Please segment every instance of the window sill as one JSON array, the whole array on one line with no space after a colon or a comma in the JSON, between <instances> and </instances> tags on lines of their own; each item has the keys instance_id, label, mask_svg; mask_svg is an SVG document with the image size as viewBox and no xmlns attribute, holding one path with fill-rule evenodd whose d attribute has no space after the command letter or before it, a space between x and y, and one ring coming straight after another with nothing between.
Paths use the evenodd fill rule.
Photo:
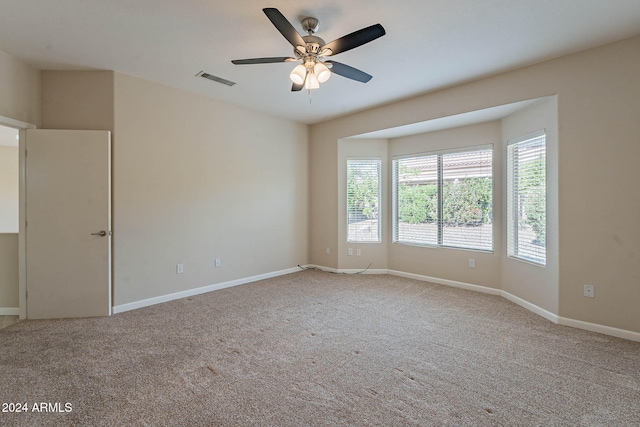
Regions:
<instances>
[{"instance_id":1,"label":"window sill","mask_svg":"<svg viewBox=\"0 0 640 427\"><path fill-rule=\"evenodd\" d=\"M484 249L472 248L458 247L442 245L434 245L417 243L413 242L399 241L394 241L393 244L425 248L434 249L442 249L463 251L472 252L477 252L482 253L493 254L495 250L491 249Z\"/></svg>"}]
</instances>

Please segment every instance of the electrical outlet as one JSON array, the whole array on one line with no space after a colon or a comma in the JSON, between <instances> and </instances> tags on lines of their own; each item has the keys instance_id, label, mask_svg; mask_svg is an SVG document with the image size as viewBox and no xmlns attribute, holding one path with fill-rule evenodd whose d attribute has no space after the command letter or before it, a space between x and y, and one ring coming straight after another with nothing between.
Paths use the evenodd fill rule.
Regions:
<instances>
[{"instance_id":1,"label":"electrical outlet","mask_svg":"<svg viewBox=\"0 0 640 427\"><path fill-rule=\"evenodd\" d=\"M353 248L348 248L348 256L353 256Z\"/></svg>"},{"instance_id":2,"label":"electrical outlet","mask_svg":"<svg viewBox=\"0 0 640 427\"><path fill-rule=\"evenodd\" d=\"M330 248L331 247L326 247L326 254L330 254L331 253Z\"/></svg>"},{"instance_id":3,"label":"electrical outlet","mask_svg":"<svg viewBox=\"0 0 640 427\"><path fill-rule=\"evenodd\" d=\"M475 259L469 259L469 268L475 268Z\"/></svg>"},{"instance_id":4,"label":"electrical outlet","mask_svg":"<svg viewBox=\"0 0 640 427\"><path fill-rule=\"evenodd\" d=\"M216 258L215 261L215 267L221 267L221 260L220 258Z\"/></svg>"},{"instance_id":5,"label":"electrical outlet","mask_svg":"<svg viewBox=\"0 0 640 427\"><path fill-rule=\"evenodd\" d=\"M184 265L182 264L177 264L176 267L176 274L182 274L184 271Z\"/></svg>"},{"instance_id":6,"label":"electrical outlet","mask_svg":"<svg viewBox=\"0 0 640 427\"><path fill-rule=\"evenodd\" d=\"M594 285L584 285L584 296L587 297L594 298L595 296L595 292Z\"/></svg>"},{"instance_id":7,"label":"electrical outlet","mask_svg":"<svg viewBox=\"0 0 640 427\"><path fill-rule=\"evenodd\" d=\"M359 247L356 251L356 255L359 256L363 255L362 254L362 252L360 248Z\"/></svg>"}]
</instances>

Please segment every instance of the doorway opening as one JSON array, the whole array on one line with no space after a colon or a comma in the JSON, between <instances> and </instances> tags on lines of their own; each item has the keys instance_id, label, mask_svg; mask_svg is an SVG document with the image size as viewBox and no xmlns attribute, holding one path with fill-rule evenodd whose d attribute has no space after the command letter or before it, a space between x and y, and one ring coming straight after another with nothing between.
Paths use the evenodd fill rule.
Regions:
<instances>
[{"instance_id":1,"label":"doorway opening","mask_svg":"<svg viewBox=\"0 0 640 427\"><path fill-rule=\"evenodd\" d=\"M7 326L19 317L19 189L20 183L19 174L19 130L9 126L0 125L0 318L0 326Z\"/></svg>"},{"instance_id":2,"label":"doorway opening","mask_svg":"<svg viewBox=\"0 0 640 427\"><path fill-rule=\"evenodd\" d=\"M9 307L0 307L10 309L3 312L15 313L17 307L20 320L26 318L26 259L25 249L26 235L26 204L25 200L26 184L25 180L26 158L26 152L24 138L26 129L35 129L37 126L33 124L17 120L4 116L0 116L0 127L6 130L9 135L9 139L17 140L18 166L17 179L18 177L18 229L17 233L18 243L18 251L17 255L18 265L18 305ZM18 137L16 138L14 131L18 133Z\"/></svg>"}]
</instances>

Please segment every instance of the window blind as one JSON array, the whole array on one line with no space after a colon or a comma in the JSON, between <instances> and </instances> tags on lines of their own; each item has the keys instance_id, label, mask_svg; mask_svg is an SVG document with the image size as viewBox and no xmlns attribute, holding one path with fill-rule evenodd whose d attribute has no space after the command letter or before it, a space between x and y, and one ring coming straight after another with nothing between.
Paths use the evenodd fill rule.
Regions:
<instances>
[{"instance_id":1,"label":"window blind","mask_svg":"<svg viewBox=\"0 0 640 427\"><path fill-rule=\"evenodd\" d=\"M442 156L443 205L442 210L442 245L452 247L485 250L492 250L493 193L492 188L492 150L483 150L470 152L447 154Z\"/></svg>"},{"instance_id":2,"label":"window blind","mask_svg":"<svg viewBox=\"0 0 640 427\"><path fill-rule=\"evenodd\" d=\"M394 241L399 242L432 245L438 245L438 200L439 196L438 187L438 155L426 155L395 160L393 164L394 186Z\"/></svg>"},{"instance_id":3,"label":"window blind","mask_svg":"<svg viewBox=\"0 0 640 427\"><path fill-rule=\"evenodd\" d=\"M394 242L402 243L486 250L493 250L492 229L493 185L492 149L479 149L437 154L429 154L393 159L393 222Z\"/></svg>"},{"instance_id":4,"label":"window blind","mask_svg":"<svg viewBox=\"0 0 640 427\"><path fill-rule=\"evenodd\" d=\"M509 142L507 149L507 248L509 256L544 265L546 264L546 137L544 131L523 138Z\"/></svg>"},{"instance_id":5,"label":"window blind","mask_svg":"<svg viewBox=\"0 0 640 427\"><path fill-rule=\"evenodd\" d=\"M381 159L347 159L347 241L352 242L381 242L379 207L380 203L381 181Z\"/></svg>"}]
</instances>

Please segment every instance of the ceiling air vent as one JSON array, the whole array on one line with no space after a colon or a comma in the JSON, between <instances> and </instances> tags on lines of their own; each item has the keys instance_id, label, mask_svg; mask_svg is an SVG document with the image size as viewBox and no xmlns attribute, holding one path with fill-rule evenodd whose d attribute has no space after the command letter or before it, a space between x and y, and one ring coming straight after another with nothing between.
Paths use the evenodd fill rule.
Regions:
<instances>
[{"instance_id":1,"label":"ceiling air vent","mask_svg":"<svg viewBox=\"0 0 640 427\"><path fill-rule=\"evenodd\" d=\"M199 76L231 87L232 86L236 84L235 82L216 76L210 74L203 71L201 71L195 76Z\"/></svg>"}]
</instances>

